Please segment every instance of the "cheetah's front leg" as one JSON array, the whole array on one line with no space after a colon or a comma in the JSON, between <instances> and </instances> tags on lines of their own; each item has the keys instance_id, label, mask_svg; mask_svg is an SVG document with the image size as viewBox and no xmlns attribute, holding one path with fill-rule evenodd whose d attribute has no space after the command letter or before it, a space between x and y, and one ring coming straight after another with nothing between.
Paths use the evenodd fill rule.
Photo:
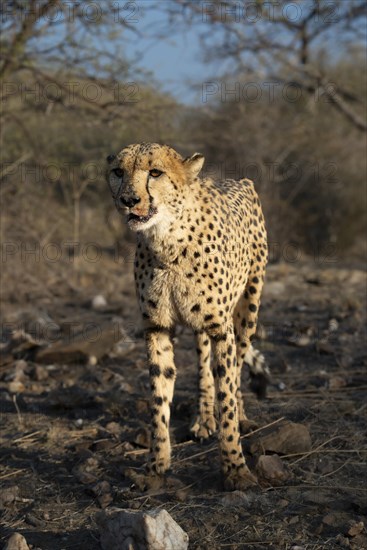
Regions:
<instances>
[{"instance_id":1,"label":"cheetah's front leg","mask_svg":"<svg viewBox=\"0 0 367 550\"><path fill-rule=\"evenodd\" d=\"M197 342L197 350L199 363L198 376L199 395L198 406L198 413L192 424L190 429L194 436L200 439L206 439L216 431L215 408L215 395L213 374L211 368L211 349L209 336L203 331L199 331L196 336Z\"/></svg>"},{"instance_id":2,"label":"cheetah's front leg","mask_svg":"<svg viewBox=\"0 0 367 550\"><path fill-rule=\"evenodd\" d=\"M171 447L169 433L170 407L173 398L174 384L176 376L176 369L174 364L173 347L169 331L164 329L148 329L146 332L146 339L151 388L152 438L151 448L152 452L152 458L149 469L159 474L163 474L170 466Z\"/></svg>"},{"instance_id":3,"label":"cheetah's front leg","mask_svg":"<svg viewBox=\"0 0 367 550\"><path fill-rule=\"evenodd\" d=\"M219 440L222 468L225 479L225 487L229 490L237 489L242 490L256 484L256 479L251 473L246 464L242 451L240 437L238 411L236 396L237 379L236 356L236 348L233 327L230 325L224 333L225 327L213 334L214 351L216 359L216 366L214 369L214 373L218 404L219 408Z\"/></svg>"}]
</instances>

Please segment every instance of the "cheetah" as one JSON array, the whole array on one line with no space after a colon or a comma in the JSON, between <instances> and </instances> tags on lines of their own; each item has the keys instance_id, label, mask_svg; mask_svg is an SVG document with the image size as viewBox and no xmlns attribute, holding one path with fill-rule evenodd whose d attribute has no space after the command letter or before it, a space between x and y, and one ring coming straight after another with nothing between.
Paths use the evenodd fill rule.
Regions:
<instances>
[{"instance_id":1,"label":"cheetah","mask_svg":"<svg viewBox=\"0 0 367 550\"><path fill-rule=\"evenodd\" d=\"M244 409L240 385L242 364L249 364L256 390L262 394L269 375L263 356L252 347L251 340L255 333L267 256L267 237L261 205L252 181L247 179L218 181L199 177L205 158L198 152L186 158L167 145L144 143L129 145L117 154L108 156L107 179L118 212L125 213L128 227L136 233L135 279L137 295L142 315L150 375L152 426L152 455L148 470L154 474L162 474L170 468L171 450L169 433L170 411L176 375L172 338L172 331L177 323L191 328L196 335L199 360L199 413L193 428L195 435L205 438L216 429L215 406L218 410L218 440L225 488L229 490L246 488L256 483L256 478L247 467L240 443L240 428L246 428L249 422ZM210 366L211 348L214 355L214 367Z\"/></svg>"}]
</instances>

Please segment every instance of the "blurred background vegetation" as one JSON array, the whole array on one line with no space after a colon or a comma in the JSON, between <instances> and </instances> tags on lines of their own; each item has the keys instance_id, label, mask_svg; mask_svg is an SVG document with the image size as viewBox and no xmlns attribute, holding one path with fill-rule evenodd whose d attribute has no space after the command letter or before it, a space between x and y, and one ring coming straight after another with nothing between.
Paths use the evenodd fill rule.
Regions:
<instances>
[{"instance_id":1,"label":"blurred background vegetation","mask_svg":"<svg viewBox=\"0 0 367 550\"><path fill-rule=\"evenodd\" d=\"M155 141L168 143L184 155L199 151L206 156L205 175L254 179L265 209L274 262L283 258L284 248L290 243L303 253L314 256L331 245L338 260L358 257L366 229L366 91L365 56L366 0L256 0L196 2L183 0L118 2L110 0L68 2L61 0L5 0L2 4L1 37L1 183L3 263L6 283L15 288L14 275L21 268L25 279L28 271L16 261L22 251L38 251L41 260L33 277L45 282L51 273L60 270L60 260L69 266L71 253L78 259L81 247L92 242L102 251L132 241L115 211L104 179L105 157L132 142ZM196 98L189 101L182 95L168 92L159 74L151 74L140 53L131 56L128 44L148 44L148 40L161 43L160 60L163 67L178 36L197 39L199 46L192 56L202 64L205 79L195 74L186 85L196 91ZM85 266L75 261L72 269L83 270Z\"/></svg>"}]
</instances>

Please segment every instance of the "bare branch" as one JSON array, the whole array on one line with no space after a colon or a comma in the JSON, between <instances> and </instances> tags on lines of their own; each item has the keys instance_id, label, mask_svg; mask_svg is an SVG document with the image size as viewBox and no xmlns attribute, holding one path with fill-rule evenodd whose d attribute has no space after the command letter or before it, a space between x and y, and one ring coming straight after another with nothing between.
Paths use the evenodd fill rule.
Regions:
<instances>
[{"instance_id":1,"label":"bare branch","mask_svg":"<svg viewBox=\"0 0 367 550\"><path fill-rule=\"evenodd\" d=\"M324 93L339 112L341 112L359 131L367 132L367 125L366 121L355 112L351 108L342 97L335 88L331 89L329 84L324 77L321 81L321 86Z\"/></svg>"}]
</instances>

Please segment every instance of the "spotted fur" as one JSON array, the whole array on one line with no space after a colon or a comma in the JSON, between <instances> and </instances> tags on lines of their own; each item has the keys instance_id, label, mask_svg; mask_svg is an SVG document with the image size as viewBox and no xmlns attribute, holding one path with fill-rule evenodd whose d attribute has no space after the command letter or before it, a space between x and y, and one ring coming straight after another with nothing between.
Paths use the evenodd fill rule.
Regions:
<instances>
[{"instance_id":1,"label":"spotted fur","mask_svg":"<svg viewBox=\"0 0 367 550\"><path fill-rule=\"evenodd\" d=\"M216 429L215 408L218 410L220 456L226 489L243 489L257 482L245 463L240 441L240 426L247 428L249 423L245 414L240 385L242 364L248 362L257 392L263 394L268 372L261 354L252 347L250 340L255 333L267 255L267 238L260 202L252 183L249 179L216 181L198 177L205 159L199 153L185 159L167 145L144 143L129 146L108 158L108 180L117 208L127 213L127 223L137 234L135 269L136 288L144 324L151 385L152 437L152 470L161 474L169 468L171 454L169 432L170 411L176 374L171 333L176 323L185 324L196 333L199 358L199 414L192 428L197 437L206 437ZM211 348L215 357L214 367L210 367Z\"/></svg>"}]
</instances>

